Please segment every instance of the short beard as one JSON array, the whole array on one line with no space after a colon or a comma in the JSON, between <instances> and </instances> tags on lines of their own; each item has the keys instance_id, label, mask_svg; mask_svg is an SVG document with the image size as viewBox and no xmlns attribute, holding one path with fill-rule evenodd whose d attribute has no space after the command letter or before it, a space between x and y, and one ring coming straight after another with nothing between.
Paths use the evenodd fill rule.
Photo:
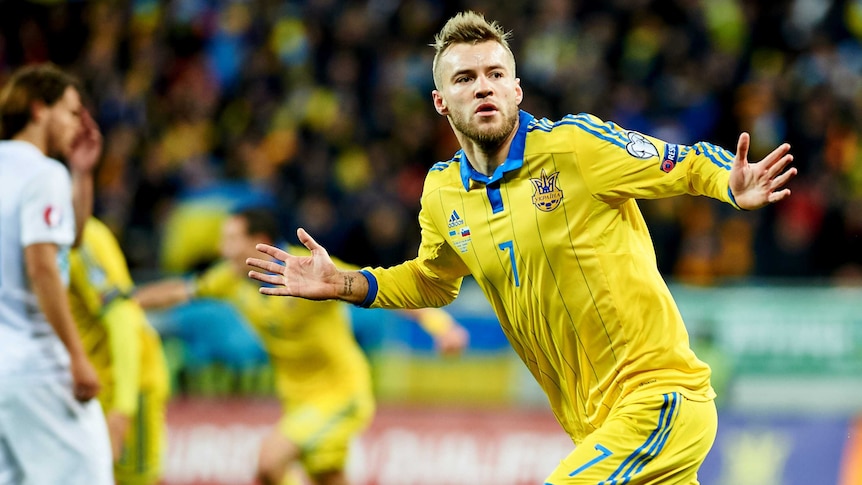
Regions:
<instances>
[{"instance_id":1,"label":"short beard","mask_svg":"<svg viewBox=\"0 0 862 485\"><path fill-rule=\"evenodd\" d=\"M518 115L504 118L503 125L497 130L488 132L476 128L459 116L453 114L451 117L452 123L456 129L469 139L476 143L480 149L485 153L493 153L502 145L512 132L518 120Z\"/></svg>"}]
</instances>

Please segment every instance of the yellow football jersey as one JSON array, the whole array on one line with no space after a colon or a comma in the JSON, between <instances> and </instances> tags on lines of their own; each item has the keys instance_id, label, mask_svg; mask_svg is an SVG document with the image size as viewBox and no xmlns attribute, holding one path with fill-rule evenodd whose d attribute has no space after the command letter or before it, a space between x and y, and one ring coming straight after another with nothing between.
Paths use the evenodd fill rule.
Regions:
<instances>
[{"instance_id":1,"label":"yellow football jersey","mask_svg":"<svg viewBox=\"0 0 862 485\"><path fill-rule=\"evenodd\" d=\"M70 278L69 293L70 305L88 356L96 369L102 385L99 397L105 411L117 410L133 416L137 409L139 392L144 389L164 396L168 394L167 369L160 339L148 322L141 307L125 297L133 285L124 256L110 229L97 219L91 217L85 227L81 246L72 250L70 256Z\"/></svg>"},{"instance_id":2,"label":"yellow football jersey","mask_svg":"<svg viewBox=\"0 0 862 485\"><path fill-rule=\"evenodd\" d=\"M216 298L228 301L237 308L259 335L272 363L278 392L287 406L314 400L322 396L347 396L371 391L371 381L369 365L353 335L349 317L349 308L341 301L312 301L296 298L273 298L259 293L259 285L242 274L236 273L226 261L212 267L198 278L195 285L195 296ZM293 252L302 252L304 248L288 248Z\"/></svg>"},{"instance_id":3,"label":"yellow football jersey","mask_svg":"<svg viewBox=\"0 0 862 485\"><path fill-rule=\"evenodd\" d=\"M393 268L364 270L371 290L363 305L378 307L444 306L458 294L462 277L472 273L490 302L509 341L548 396L556 417L576 443L603 423L612 407L624 396L640 392L654 395L678 391L693 401L713 399L709 367L690 350L687 331L671 295L658 270L651 238L635 200L688 194L709 196L735 205L728 184L732 153L707 143L685 146L672 144L604 122L588 114L568 115L557 123L520 112L520 124L506 160L489 178L473 169L461 150L451 160L433 165L425 181L420 218L422 241L417 258Z\"/></svg>"}]
</instances>

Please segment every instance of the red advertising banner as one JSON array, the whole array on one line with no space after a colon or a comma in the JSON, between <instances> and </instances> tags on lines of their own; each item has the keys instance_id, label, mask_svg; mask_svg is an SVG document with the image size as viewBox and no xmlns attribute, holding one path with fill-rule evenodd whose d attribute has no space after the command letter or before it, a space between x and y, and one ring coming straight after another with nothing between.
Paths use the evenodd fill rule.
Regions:
<instances>
[{"instance_id":1,"label":"red advertising banner","mask_svg":"<svg viewBox=\"0 0 862 485\"><path fill-rule=\"evenodd\" d=\"M350 478L358 484L373 485L461 485L490 484L535 485L541 482L573 448L571 440L562 431L550 412L507 410L384 409L379 412L372 426L360 439L349 466Z\"/></svg>"},{"instance_id":2,"label":"red advertising banner","mask_svg":"<svg viewBox=\"0 0 862 485\"><path fill-rule=\"evenodd\" d=\"M352 485L538 485L574 447L549 412L543 410L414 408L381 406L370 428L357 439L347 469ZM723 413L720 417L721 426L712 451L701 468L699 478L703 485L755 483L780 483L784 485L862 485L862 421L838 416L781 416ZM165 485L252 485L259 443L278 420L281 408L275 400L197 400L172 401L168 410L169 443L165 472Z\"/></svg>"},{"instance_id":3,"label":"red advertising banner","mask_svg":"<svg viewBox=\"0 0 862 485\"><path fill-rule=\"evenodd\" d=\"M237 399L222 400L196 399L179 399L171 402L167 410L168 440L164 471L164 484L169 485L238 485L253 484L254 474L260 442L277 421L280 414L280 406L277 401Z\"/></svg>"},{"instance_id":4,"label":"red advertising banner","mask_svg":"<svg viewBox=\"0 0 862 485\"><path fill-rule=\"evenodd\" d=\"M355 443L347 471L353 485L458 485L464 484L531 485L539 484L574 447L548 411L507 410L419 409L381 407L372 425ZM281 409L276 401L232 400L174 400L168 409L169 447L165 465L165 485L252 485L259 443L277 420Z\"/></svg>"}]
</instances>

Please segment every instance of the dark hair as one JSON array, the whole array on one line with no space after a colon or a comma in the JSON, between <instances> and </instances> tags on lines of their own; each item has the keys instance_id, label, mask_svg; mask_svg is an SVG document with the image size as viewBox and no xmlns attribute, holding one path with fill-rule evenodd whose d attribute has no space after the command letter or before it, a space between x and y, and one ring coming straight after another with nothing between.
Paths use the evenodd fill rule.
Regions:
<instances>
[{"instance_id":1,"label":"dark hair","mask_svg":"<svg viewBox=\"0 0 862 485\"><path fill-rule=\"evenodd\" d=\"M23 67L14 72L0 92L0 139L8 139L14 136L24 129L31 120L31 109L34 102L39 101L50 107L60 100L68 87L72 87L80 92L80 83L75 77L65 72L55 65L50 63L42 63Z\"/></svg>"},{"instance_id":2,"label":"dark hair","mask_svg":"<svg viewBox=\"0 0 862 485\"><path fill-rule=\"evenodd\" d=\"M269 237L271 241L276 242L280 239L279 228L278 222L270 209L259 207L245 207L233 211L231 216L243 218L246 222L247 226L247 234L263 234Z\"/></svg>"}]
</instances>

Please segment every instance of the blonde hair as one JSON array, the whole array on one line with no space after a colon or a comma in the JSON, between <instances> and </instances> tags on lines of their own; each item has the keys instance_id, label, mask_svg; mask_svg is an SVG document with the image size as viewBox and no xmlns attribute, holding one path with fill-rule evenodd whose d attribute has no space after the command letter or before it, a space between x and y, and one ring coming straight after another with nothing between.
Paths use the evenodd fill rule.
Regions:
<instances>
[{"instance_id":1,"label":"blonde hair","mask_svg":"<svg viewBox=\"0 0 862 485\"><path fill-rule=\"evenodd\" d=\"M432 67L435 85L439 88L441 79L438 70L438 61L448 48L455 44L475 44L487 41L493 41L502 45L511 56L513 71L515 62L508 40L511 36L511 32L506 32L498 22L486 20L483 15L472 11L465 11L457 14L449 19L443 27L435 36L434 42L435 54Z\"/></svg>"}]
</instances>

